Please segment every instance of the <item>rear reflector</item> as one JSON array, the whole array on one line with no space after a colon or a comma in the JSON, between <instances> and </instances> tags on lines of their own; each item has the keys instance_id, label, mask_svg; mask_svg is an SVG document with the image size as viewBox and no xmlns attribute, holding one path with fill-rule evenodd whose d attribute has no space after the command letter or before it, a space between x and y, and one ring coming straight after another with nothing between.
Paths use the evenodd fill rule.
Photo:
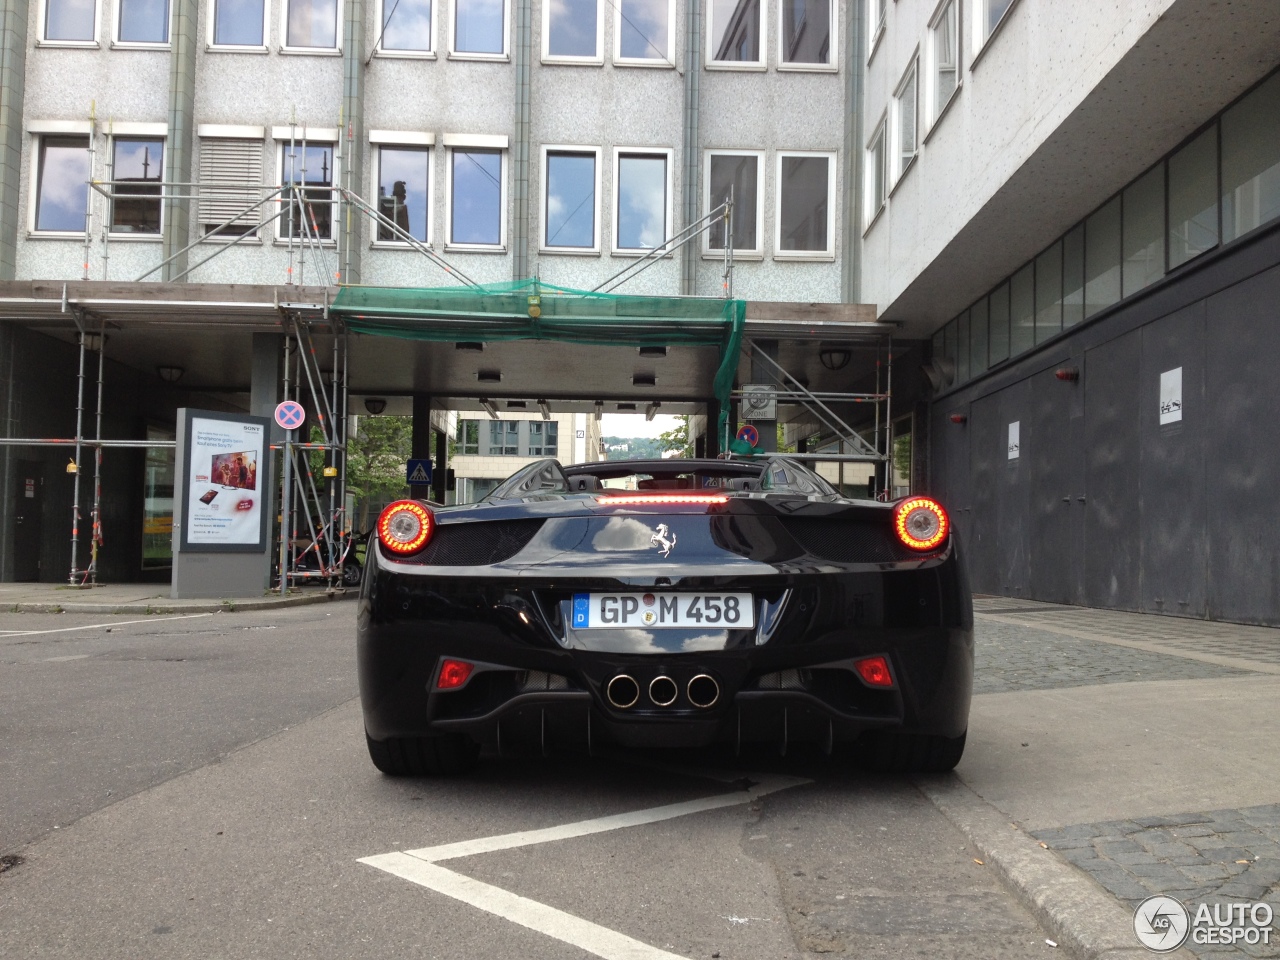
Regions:
<instances>
[{"instance_id":1,"label":"rear reflector","mask_svg":"<svg viewBox=\"0 0 1280 960\"><path fill-rule=\"evenodd\" d=\"M434 532L435 525L434 516L428 508L414 501L402 500L388 505L379 516L377 527L379 539L385 549L395 555L406 556L417 552L424 548Z\"/></svg>"},{"instance_id":2,"label":"rear reflector","mask_svg":"<svg viewBox=\"0 0 1280 960\"><path fill-rule=\"evenodd\" d=\"M445 659L441 666L437 683L437 688L443 690L459 688L465 684L474 669L474 665L468 662L449 659Z\"/></svg>"},{"instance_id":3,"label":"rear reflector","mask_svg":"<svg viewBox=\"0 0 1280 960\"><path fill-rule=\"evenodd\" d=\"M632 495L604 496L598 498L599 502L611 505L684 504L725 504L729 497L722 495L674 494L670 495L652 494L654 495Z\"/></svg>"},{"instance_id":4,"label":"rear reflector","mask_svg":"<svg viewBox=\"0 0 1280 960\"><path fill-rule=\"evenodd\" d=\"M895 684L887 662L884 656L876 656L855 661L854 667L865 683L873 687L890 688Z\"/></svg>"},{"instance_id":5,"label":"rear reflector","mask_svg":"<svg viewBox=\"0 0 1280 960\"><path fill-rule=\"evenodd\" d=\"M949 530L949 520L945 510L935 501L926 497L916 497L905 500L896 507L894 513L894 527L899 540L909 548L922 551L931 550L939 546L947 537Z\"/></svg>"}]
</instances>

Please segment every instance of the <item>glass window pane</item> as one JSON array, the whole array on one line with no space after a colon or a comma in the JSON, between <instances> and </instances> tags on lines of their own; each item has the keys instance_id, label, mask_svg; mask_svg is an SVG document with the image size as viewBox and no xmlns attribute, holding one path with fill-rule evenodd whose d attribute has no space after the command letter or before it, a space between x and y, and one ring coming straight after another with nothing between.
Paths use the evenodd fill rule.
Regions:
<instances>
[{"instance_id":1,"label":"glass window pane","mask_svg":"<svg viewBox=\"0 0 1280 960\"><path fill-rule=\"evenodd\" d=\"M954 363L957 359L958 354L957 351L957 321L954 320L947 324L943 331L944 337L944 356L949 359Z\"/></svg>"},{"instance_id":2,"label":"glass window pane","mask_svg":"<svg viewBox=\"0 0 1280 960\"><path fill-rule=\"evenodd\" d=\"M996 288L985 301L989 316L989 325L992 335L994 347L998 336L999 350L1000 357L992 356L992 361L1007 359L1011 354L1009 295L1009 284L1005 282Z\"/></svg>"},{"instance_id":3,"label":"glass window pane","mask_svg":"<svg viewBox=\"0 0 1280 960\"><path fill-rule=\"evenodd\" d=\"M936 331L931 340L932 346L932 351L931 355L935 360L946 356L945 338L945 327Z\"/></svg>"},{"instance_id":4,"label":"glass window pane","mask_svg":"<svg viewBox=\"0 0 1280 960\"><path fill-rule=\"evenodd\" d=\"M781 251L826 251L831 247L828 232L828 197L829 157L782 156L781 161L781 182L779 187Z\"/></svg>"},{"instance_id":5,"label":"glass window pane","mask_svg":"<svg viewBox=\"0 0 1280 960\"><path fill-rule=\"evenodd\" d=\"M619 55L623 58L667 60L669 26L667 22L668 10L667 0L621 0L620 11L621 22L618 26L620 31L619 44Z\"/></svg>"},{"instance_id":6,"label":"glass window pane","mask_svg":"<svg viewBox=\"0 0 1280 960\"><path fill-rule=\"evenodd\" d=\"M757 189L759 180L759 156L714 155L710 156L710 209L714 209L726 200L732 191L733 204L732 215L733 246L735 250L752 251L759 249L759 239L757 235L758 205ZM708 231L710 249L723 250L725 245L725 233L723 219L717 219Z\"/></svg>"},{"instance_id":7,"label":"glass window pane","mask_svg":"<svg viewBox=\"0 0 1280 960\"><path fill-rule=\"evenodd\" d=\"M1062 330L1062 242L1059 241L1039 256L1035 263L1036 314L1035 333L1035 342L1040 343Z\"/></svg>"},{"instance_id":8,"label":"glass window pane","mask_svg":"<svg viewBox=\"0 0 1280 960\"><path fill-rule=\"evenodd\" d=\"M986 11L985 30L984 36L990 36L1011 4L1013 0L985 0Z\"/></svg>"},{"instance_id":9,"label":"glass window pane","mask_svg":"<svg viewBox=\"0 0 1280 960\"><path fill-rule=\"evenodd\" d=\"M163 178L163 158L164 142L160 140L127 140L118 138L113 140L113 180L117 181L112 207L111 232L159 234L160 230L161 204L159 183Z\"/></svg>"},{"instance_id":10,"label":"glass window pane","mask_svg":"<svg viewBox=\"0 0 1280 960\"><path fill-rule=\"evenodd\" d=\"M1280 216L1280 74L1272 77L1223 115L1222 122L1223 240L1228 241Z\"/></svg>"},{"instance_id":11,"label":"glass window pane","mask_svg":"<svg viewBox=\"0 0 1280 960\"><path fill-rule=\"evenodd\" d=\"M264 24L264 0L215 0L214 45L229 45L260 46L264 44L263 28Z\"/></svg>"},{"instance_id":12,"label":"glass window pane","mask_svg":"<svg viewBox=\"0 0 1280 960\"><path fill-rule=\"evenodd\" d=\"M595 155L591 153L548 153L547 158L547 176L544 244L548 247L594 248L595 244L595 216L596 208L595 185Z\"/></svg>"},{"instance_id":13,"label":"glass window pane","mask_svg":"<svg viewBox=\"0 0 1280 960\"><path fill-rule=\"evenodd\" d=\"M1028 263L1010 279L1010 321L1011 355L1015 356L1030 350L1035 344L1034 264Z\"/></svg>"},{"instance_id":14,"label":"glass window pane","mask_svg":"<svg viewBox=\"0 0 1280 960\"><path fill-rule=\"evenodd\" d=\"M617 248L622 249L651 249L665 242L667 195L666 168L667 160L666 156L620 155L618 162Z\"/></svg>"},{"instance_id":15,"label":"glass window pane","mask_svg":"<svg viewBox=\"0 0 1280 960\"><path fill-rule=\"evenodd\" d=\"M1084 228L1082 224L1069 231L1063 239L1063 329L1068 328L1084 320Z\"/></svg>"},{"instance_id":16,"label":"glass window pane","mask_svg":"<svg viewBox=\"0 0 1280 960\"><path fill-rule=\"evenodd\" d=\"M337 0L288 0L287 46L295 47L336 48L337 10Z\"/></svg>"},{"instance_id":17,"label":"glass window pane","mask_svg":"<svg viewBox=\"0 0 1280 960\"><path fill-rule=\"evenodd\" d=\"M897 99L898 131L898 173L904 171L916 154L917 142L916 113L916 72L913 68L902 88Z\"/></svg>"},{"instance_id":18,"label":"glass window pane","mask_svg":"<svg viewBox=\"0 0 1280 960\"><path fill-rule=\"evenodd\" d=\"M385 50L410 51L430 51L432 47L432 0L382 0L383 20L381 47Z\"/></svg>"},{"instance_id":19,"label":"glass window pane","mask_svg":"<svg viewBox=\"0 0 1280 960\"><path fill-rule=\"evenodd\" d=\"M329 189L302 189L302 203L294 200L282 221L281 236L332 238L333 196ZM332 185L334 147L330 144L296 144L291 148L287 143L281 146L283 161L283 182L287 184L308 184L326 188Z\"/></svg>"},{"instance_id":20,"label":"glass window pane","mask_svg":"<svg viewBox=\"0 0 1280 960\"><path fill-rule=\"evenodd\" d=\"M988 319L987 302L985 299L969 311L970 319L970 370L972 375L977 376L988 368Z\"/></svg>"},{"instance_id":21,"label":"glass window pane","mask_svg":"<svg viewBox=\"0 0 1280 960\"><path fill-rule=\"evenodd\" d=\"M425 242L427 238L428 206L428 177L430 154L429 149L392 147L383 146L379 150L379 184L378 207L379 213L415 239ZM403 235L392 229L390 225L380 222L378 226L379 241L403 240Z\"/></svg>"},{"instance_id":22,"label":"glass window pane","mask_svg":"<svg viewBox=\"0 0 1280 960\"><path fill-rule=\"evenodd\" d=\"M725 62L758 62L760 58L761 0L711 0L711 37L712 61Z\"/></svg>"},{"instance_id":23,"label":"glass window pane","mask_svg":"<svg viewBox=\"0 0 1280 960\"><path fill-rule=\"evenodd\" d=\"M52 41L93 41L95 37L95 21L96 7L95 0L47 0L45 30L45 39Z\"/></svg>"},{"instance_id":24,"label":"glass window pane","mask_svg":"<svg viewBox=\"0 0 1280 960\"><path fill-rule=\"evenodd\" d=\"M868 207L866 216L868 221L872 220L884 203L886 193L885 170L885 136L883 127L881 127L868 151L868 157L866 170Z\"/></svg>"},{"instance_id":25,"label":"glass window pane","mask_svg":"<svg viewBox=\"0 0 1280 960\"><path fill-rule=\"evenodd\" d=\"M1169 265L1172 269L1217 246L1218 242L1217 129L1211 127L1171 157L1168 164L1169 178L1168 196L1169 212Z\"/></svg>"},{"instance_id":26,"label":"glass window pane","mask_svg":"<svg viewBox=\"0 0 1280 960\"><path fill-rule=\"evenodd\" d=\"M84 232L86 228L87 183L90 175L88 148L88 138L45 137L40 140L36 230Z\"/></svg>"},{"instance_id":27,"label":"glass window pane","mask_svg":"<svg viewBox=\"0 0 1280 960\"><path fill-rule=\"evenodd\" d=\"M1137 292L1162 277L1164 272L1164 165L1158 165L1123 191L1123 250L1124 254L1122 294L1127 296Z\"/></svg>"},{"instance_id":28,"label":"glass window pane","mask_svg":"<svg viewBox=\"0 0 1280 960\"><path fill-rule=\"evenodd\" d=\"M596 0L545 0L549 5L548 55L553 56L580 57L597 57L596 45L598 8Z\"/></svg>"},{"instance_id":29,"label":"glass window pane","mask_svg":"<svg viewBox=\"0 0 1280 960\"><path fill-rule=\"evenodd\" d=\"M981 313L988 325L989 365L993 366L1009 358L1009 332L1007 320L1007 309L997 316L990 308L990 298L985 297L970 309L974 317ZM1000 291L1001 296L1005 296L1006 288L1002 287Z\"/></svg>"},{"instance_id":30,"label":"glass window pane","mask_svg":"<svg viewBox=\"0 0 1280 960\"><path fill-rule=\"evenodd\" d=\"M458 52L500 54L504 53L504 0L457 0L455 8L455 26L454 49Z\"/></svg>"},{"instance_id":31,"label":"glass window pane","mask_svg":"<svg viewBox=\"0 0 1280 960\"><path fill-rule=\"evenodd\" d=\"M122 0L120 9L119 38L120 42L136 42L167 43L169 38L169 0Z\"/></svg>"},{"instance_id":32,"label":"glass window pane","mask_svg":"<svg viewBox=\"0 0 1280 960\"><path fill-rule=\"evenodd\" d=\"M783 26L783 41L782 60L787 63L830 64L831 0L783 0L782 6Z\"/></svg>"},{"instance_id":33,"label":"glass window pane","mask_svg":"<svg viewBox=\"0 0 1280 960\"><path fill-rule=\"evenodd\" d=\"M933 35L935 74L933 114L935 118L946 104L957 86L959 54L957 20L957 4L952 0L935 24Z\"/></svg>"},{"instance_id":34,"label":"glass window pane","mask_svg":"<svg viewBox=\"0 0 1280 960\"><path fill-rule=\"evenodd\" d=\"M1085 317L1091 317L1100 310L1117 302L1121 295L1121 274L1120 197L1116 198L1086 219L1085 280Z\"/></svg>"},{"instance_id":35,"label":"glass window pane","mask_svg":"<svg viewBox=\"0 0 1280 960\"><path fill-rule=\"evenodd\" d=\"M969 312L965 311L957 317L955 322L957 334L956 383L962 383L970 379L970 357Z\"/></svg>"},{"instance_id":36,"label":"glass window pane","mask_svg":"<svg viewBox=\"0 0 1280 960\"><path fill-rule=\"evenodd\" d=\"M499 245L501 241L502 160L500 151L471 149L454 149L451 156L452 168L451 224L450 242L461 244Z\"/></svg>"}]
</instances>

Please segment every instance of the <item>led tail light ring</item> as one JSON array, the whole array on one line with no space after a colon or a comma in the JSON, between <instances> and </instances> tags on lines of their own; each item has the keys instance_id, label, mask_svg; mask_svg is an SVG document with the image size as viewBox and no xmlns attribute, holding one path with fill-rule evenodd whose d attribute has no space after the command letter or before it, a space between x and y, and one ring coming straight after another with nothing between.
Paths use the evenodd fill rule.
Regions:
<instances>
[{"instance_id":1,"label":"led tail light ring","mask_svg":"<svg viewBox=\"0 0 1280 960\"><path fill-rule=\"evenodd\" d=\"M894 514L894 529L900 541L910 549L921 551L935 550L944 542L949 534L950 524L947 514L943 507L935 501L926 497L916 497L905 500L896 507Z\"/></svg>"},{"instance_id":2,"label":"led tail light ring","mask_svg":"<svg viewBox=\"0 0 1280 960\"><path fill-rule=\"evenodd\" d=\"M431 538L435 528L434 516L428 508L414 501L400 500L388 505L379 516L377 527L378 538L385 550L395 556L407 556L423 549Z\"/></svg>"}]
</instances>

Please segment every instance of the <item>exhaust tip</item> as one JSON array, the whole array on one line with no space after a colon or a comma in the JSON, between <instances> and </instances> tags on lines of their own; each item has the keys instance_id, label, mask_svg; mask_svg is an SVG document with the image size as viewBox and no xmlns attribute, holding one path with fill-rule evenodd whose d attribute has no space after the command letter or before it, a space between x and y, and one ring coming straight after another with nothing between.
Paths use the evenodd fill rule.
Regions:
<instances>
[{"instance_id":1,"label":"exhaust tip","mask_svg":"<svg viewBox=\"0 0 1280 960\"><path fill-rule=\"evenodd\" d=\"M711 707L718 701L720 694L720 688L718 682L711 676L704 674L695 675L689 682L687 689L688 700L695 706L703 709Z\"/></svg>"},{"instance_id":2,"label":"exhaust tip","mask_svg":"<svg viewBox=\"0 0 1280 960\"><path fill-rule=\"evenodd\" d=\"M678 695L678 687L675 681L665 675L661 675L652 680L649 686L649 698L654 705L661 707L667 707L674 703Z\"/></svg>"},{"instance_id":3,"label":"exhaust tip","mask_svg":"<svg viewBox=\"0 0 1280 960\"><path fill-rule=\"evenodd\" d=\"M637 682L627 674L621 674L611 678L606 687L606 695L610 704L619 709L626 709L635 705L639 698L640 690Z\"/></svg>"}]
</instances>

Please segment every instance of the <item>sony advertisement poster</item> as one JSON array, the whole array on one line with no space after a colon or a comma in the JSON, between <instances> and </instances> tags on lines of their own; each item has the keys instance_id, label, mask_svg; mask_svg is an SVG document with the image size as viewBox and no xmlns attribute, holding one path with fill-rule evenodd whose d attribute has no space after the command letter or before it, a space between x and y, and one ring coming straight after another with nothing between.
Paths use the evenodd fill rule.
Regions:
<instances>
[{"instance_id":1,"label":"sony advertisement poster","mask_svg":"<svg viewBox=\"0 0 1280 960\"><path fill-rule=\"evenodd\" d=\"M187 442L188 455L184 542L192 547L223 546L258 547L262 545L267 431L261 423L192 415Z\"/></svg>"}]
</instances>

